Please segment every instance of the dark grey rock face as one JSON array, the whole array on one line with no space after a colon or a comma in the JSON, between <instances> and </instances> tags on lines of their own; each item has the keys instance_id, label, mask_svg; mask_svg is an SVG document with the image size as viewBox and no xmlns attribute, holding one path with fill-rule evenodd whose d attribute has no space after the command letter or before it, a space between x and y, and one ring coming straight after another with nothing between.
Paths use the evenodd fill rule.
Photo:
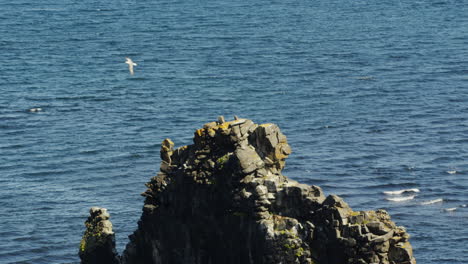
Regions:
<instances>
[{"instance_id":1,"label":"dark grey rock face","mask_svg":"<svg viewBox=\"0 0 468 264\"><path fill-rule=\"evenodd\" d=\"M286 138L275 124L256 125L251 120L236 118L228 123L221 117L217 122L208 123L195 132L194 144L174 149L174 143L167 138L161 145L161 171L146 184L148 188L142 195L146 197L142 216L137 229L130 237L130 241L120 259L120 263L178 263L189 264L224 263L306 263L339 264L354 263L411 264L415 262L405 229L394 224L385 210L354 212L340 197L333 195L325 197L320 187L301 184L282 175L281 171L285 165L285 160L291 151ZM82 254L86 258L86 249Z\"/></svg>"},{"instance_id":2,"label":"dark grey rock face","mask_svg":"<svg viewBox=\"0 0 468 264\"><path fill-rule=\"evenodd\" d=\"M115 236L112 230L112 225L109 220L110 216L105 208L94 207L90 209L90 215L85 223L86 229L80 244L79 254L82 264L96 264L100 263L105 264L115 264L119 263L119 258L115 249Z\"/></svg>"}]
</instances>

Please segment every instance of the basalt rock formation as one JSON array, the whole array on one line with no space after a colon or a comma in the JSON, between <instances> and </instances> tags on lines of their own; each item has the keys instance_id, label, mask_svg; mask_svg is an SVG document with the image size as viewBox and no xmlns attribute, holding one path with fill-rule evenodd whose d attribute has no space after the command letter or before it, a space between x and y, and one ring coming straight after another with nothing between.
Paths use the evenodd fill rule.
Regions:
<instances>
[{"instance_id":1,"label":"basalt rock formation","mask_svg":"<svg viewBox=\"0 0 468 264\"><path fill-rule=\"evenodd\" d=\"M90 215L85 223L86 229L80 244L79 255L82 263L93 263L112 264L116 264L120 262L115 246L115 235L112 229L112 225L109 220L110 216L105 208L92 207L90 210Z\"/></svg>"},{"instance_id":2,"label":"basalt rock formation","mask_svg":"<svg viewBox=\"0 0 468 264\"><path fill-rule=\"evenodd\" d=\"M320 187L301 184L280 174L291 151L286 138L275 124L256 125L250 120L237 118L226 123L222 117L216 122L208 123L195 132L194 144L174 149L174 143L166 138L162 143L160 172L147 183L148 188L143 194L146 198L138 228L130 237L130 241L120 258L116 260L113 240L100 240L102 246L89 249L87 245L101 222L94 220L92 211L83 240L85 244L80 250L81 263L105 263L91 260L95 256L109 256L108 263L173 263L194 264L217 263L299 263L344 264L348 263L365 264L375 263L390 264L416 264L405 228L394 225L386 211L353 211L340 197L333 195L325 197Z\"/></svg>"}]
</instances>

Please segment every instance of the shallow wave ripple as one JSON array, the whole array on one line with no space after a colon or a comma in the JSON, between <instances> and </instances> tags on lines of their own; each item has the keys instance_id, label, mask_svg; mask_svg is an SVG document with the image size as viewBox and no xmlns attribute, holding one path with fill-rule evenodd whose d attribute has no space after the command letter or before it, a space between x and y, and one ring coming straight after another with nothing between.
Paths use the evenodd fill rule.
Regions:
<instances>
[{"instance_id":1,"label":"shallow wave ripple","mask_svg":"<svg viewBox=\"0 0 468 264\"><path fill-rule=\"evenodd\" d=\"M468 196L468 137L468 70L467 4L462 1L400 1L396 3L343 1L218 1L212 4L193 1L48 1L0 1L1 34L0 47L4 63L0 65L0 198L0 263L78 263L77 251L89 207L98 205L109 209L118 239L118 249L122 250L140 215L145 182L158 171L160 141L170 136L178 146L189 144L194 130L219 115L248 117L257 122L275 122L281 127L294 151L288 161L285 174L304 183L321 185L326 193L340 194L356 210L383 208L388 210L396 222L409 230L418 264L466 263L468 252L463 242L468 241ZM412 200L388 201L384 192L419 188L419 193L402 193L400 197L415 196ZM124 64L126 55L138 63L133 78ZM42 108L41 112L28 112L32 108ZM437 199L443 202L422 204Z\"/></svg>"}]
</instances>

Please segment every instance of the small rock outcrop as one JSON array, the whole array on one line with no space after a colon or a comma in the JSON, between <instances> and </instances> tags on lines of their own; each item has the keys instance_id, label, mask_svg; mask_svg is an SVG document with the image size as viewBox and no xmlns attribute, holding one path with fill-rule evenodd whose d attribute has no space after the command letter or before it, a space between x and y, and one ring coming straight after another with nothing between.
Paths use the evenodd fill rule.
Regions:
<instances>
[{"instance_id":1,"label":"small rock outcrop","mask_svg":"<svg viewBox=\"0 0 468 264\"><path fill-rule=\"evenodd\" d=\"M194 133L194 144L174 149L174 143L168 138L161 143L161 161L160 172L147 183L148 188L142 195L146 197L137 230L130 237L130 241L120 258L116 258L112 232L112 240L96 240L96 232L109 217L96 217L96 212L92 210L83 239L85 245L79 250L82 263L170 263L192 264L221 263L231 264L244 263L373 264L415 264L408 235L403 227L397 227L385 210L355 212L337 195L325 196L320 187L301 184L280 174L291 151L286 138L275 124L258 125L247 119L236 118L228 123L221 116L217 122L208 123ZM93 262L89 259L107 257L107 262ZM86 245L106 245L110 248L96 246L90 247Z\"/></svg>"},{"instance_id":2,"label":"small rock outcrop","mask_svg":"<svg viewBox=\"0 0 468 264\"><path fill-rule=\"evenodd\" d=\"M112 225L109 220L110 216L105 208L93 207L90 210L90 215L85 223L86 229L80 244L79 255L83 264L113 264L120 263L118 255L115 249L115 235L112 229Z\"/></svg>"}]
</instances>

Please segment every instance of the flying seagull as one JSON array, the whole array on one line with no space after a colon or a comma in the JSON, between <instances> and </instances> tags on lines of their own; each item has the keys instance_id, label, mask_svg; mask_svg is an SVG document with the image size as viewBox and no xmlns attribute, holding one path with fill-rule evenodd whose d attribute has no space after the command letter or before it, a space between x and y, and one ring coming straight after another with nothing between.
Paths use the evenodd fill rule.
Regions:
<instances>
[{"instance_id":1,"label":"flying seagull","mask_svg":"<svg viewBox=\"0 0 468 264\"><path fill-rule=\"evenodd\" d=\"M137 66L137 64L133 62L130 58L126 57L126 61L125 63L129 65L129 70L131 75L135 74L134 73L133 67L136 66Z\"/></svg>"}]
</instances>

